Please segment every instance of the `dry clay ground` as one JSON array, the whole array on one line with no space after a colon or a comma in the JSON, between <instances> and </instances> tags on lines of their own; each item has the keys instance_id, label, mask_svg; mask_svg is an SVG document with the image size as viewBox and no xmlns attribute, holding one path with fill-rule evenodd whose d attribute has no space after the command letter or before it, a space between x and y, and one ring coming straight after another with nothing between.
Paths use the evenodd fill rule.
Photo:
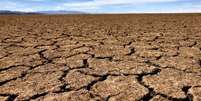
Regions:
<instances>
[{"instance_id":1,"label":"dry clay ground","mask_svg":"<svg viewBox=\"0 0 201 101\"><path fill-rule=\"evenodd\" d=\"M0 16L0 101L201 101L201 14L168 14L166 15L96 15L42 16Z\"/></svg>"}]
</instances>

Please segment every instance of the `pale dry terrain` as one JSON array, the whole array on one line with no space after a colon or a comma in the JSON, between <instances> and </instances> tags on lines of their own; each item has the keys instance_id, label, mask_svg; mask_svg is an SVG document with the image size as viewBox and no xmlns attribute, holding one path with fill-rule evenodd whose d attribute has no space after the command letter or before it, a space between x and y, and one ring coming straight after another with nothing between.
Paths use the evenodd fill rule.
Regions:
<instances>
[{"instance_id":1,"label":"pale dry terrain","mask_svg":"<svg viewBox=\"0 0 201 101\"><path fill-rule=\"evenodd\" d=\"M201 101L201 14L167 14L165 15L71 15L67 16L63 15L41 16L0 16L0 101Z\"/></svg>"}]
</instances>

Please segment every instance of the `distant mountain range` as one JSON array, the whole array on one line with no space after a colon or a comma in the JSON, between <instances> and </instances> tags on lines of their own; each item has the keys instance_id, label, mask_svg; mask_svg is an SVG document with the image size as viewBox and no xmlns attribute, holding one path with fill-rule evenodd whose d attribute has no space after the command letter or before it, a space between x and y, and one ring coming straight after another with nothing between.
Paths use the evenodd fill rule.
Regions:
<instances>
[{"instance_id":1,"label":"distant mountain range","mask_svg":"<svg viewBox=\"0 0 201 101\"><path fill-rule=\"evenodd\" d=\"M0 10L0 15L32 15L41 14L46 15L47 13L47 15L62 14L87 14L85 12L75 11L67 11L63 10L53 11L42 11L32 12L28 12L14 11L4 10Z\"/></svg>"},{"instance_id":2,"label":"distant mountain range","mask_svg":"<svg viewBox=\"0 0 201 101\"><path fill-rule=\"evenodd\" d=\"M41 13L33 12L25 12L15 11L1 10L0 11L0 15L27 15L31 14L30 15L35 14L39 14Z\"/></svg>"},{"instance_id":3,"label":"distant mountain range","mask_svg":"<svg viewBox=\"0 0 201 101\"><path fill-rule=\"evenodd\" d=\"M56 11L40 11L36 13L49 14L87 14L85 12L75 11L67 11L63 10L60 10Z\"/></svg>"}]
</instances>

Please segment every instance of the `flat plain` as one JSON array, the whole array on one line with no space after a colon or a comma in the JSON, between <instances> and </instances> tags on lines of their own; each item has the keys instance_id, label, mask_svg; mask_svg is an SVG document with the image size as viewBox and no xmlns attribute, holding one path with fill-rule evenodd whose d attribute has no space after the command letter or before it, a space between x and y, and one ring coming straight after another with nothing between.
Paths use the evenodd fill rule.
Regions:
<instances>
[{"instance_id":1,"label":"flat plain","mask_svg":"<svg viewBox=\"0 0 201 101\"><path fill-rule=\"evenodd\" d=\"M135 14L119 15L51 15L5 16L0 16L0 101L201 101L201 14Z\"/></svg>"}]
</instances>

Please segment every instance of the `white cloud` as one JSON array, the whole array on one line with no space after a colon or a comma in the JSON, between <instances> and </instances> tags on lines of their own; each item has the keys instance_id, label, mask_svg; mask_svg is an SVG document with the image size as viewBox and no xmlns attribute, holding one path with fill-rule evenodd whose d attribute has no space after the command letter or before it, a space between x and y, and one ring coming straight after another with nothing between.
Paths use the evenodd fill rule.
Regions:
<instances>
[{"instance_id":1,"label":"white cloud","mask_svg":"<svg viewBox=\"0 0 201 101\"><path fill-rule=\"evenodd\" d=\"M121 14L128 13L200 13L201 11L201 9L193 9L190 8L186 9L182 9L168 10L152 10L138 11L133 10L135 11L130 10L132 11L125 11L121 12L117 11L111 12L105 12L109 14L113 13L111 14L120 13L120 14L123 13Z\"/></svg>"},{"instance_id":2,"label":"white cloud","mask_svg":"<svg viewBox=\"0 0 201 101\"><path fill-rule=\"evenodd\" d=\"M1 2L0 5L1 9L5 9L6 10L7 9L14 8L18 5L16 3L12 2Z\"/></svg>"},{"instance_id":3,"label":"white cloud","mask_svg":"<svg viewBox=\"0 0 201 101\"><path fill-rule=\"evenodd\" d=\"M103 6L108 6L123 5L135 5L140 4L153 3L164 2L168 2L179 1L177 0L93 0L95 1L81 2L71 3L67 3L63 4L63 6L71 8L79 8L77 9L84 8L90 8L88 9L95 8L99 8Z\"/></svg>"},{"instance_id":4,"label":"white cloud","mask_svg":"<svg viewBox=\"0 0 201 101\"><path fill-rule=\"evenodd\" d=\"M28 8L28 6L26 9L25 5L16 3L14 2L6 1L8 2L0 2L1 11L2 10L8 10L19 11L23 11L27 12L34 11L32 8Z\"/></svg>"}]
</instances>

